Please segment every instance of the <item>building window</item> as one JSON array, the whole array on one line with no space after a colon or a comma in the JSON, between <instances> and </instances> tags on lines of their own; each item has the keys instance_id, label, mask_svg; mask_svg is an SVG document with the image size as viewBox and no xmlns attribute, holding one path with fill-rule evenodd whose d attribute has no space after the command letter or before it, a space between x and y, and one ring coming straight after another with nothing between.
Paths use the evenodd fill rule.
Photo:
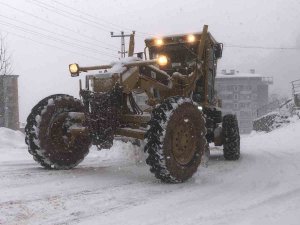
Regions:
<instances>
[{"instance_id":1,"label":"building window","mask_svg":"<svg viewBox=\"0 0 300 225\"><path fill-rule=\"evenodd\" d=\"M245 108L246 106L246 104L244 103L240 103L240 108Z\"/></svg>"},{"instance_id":2,"label":"building window","mask_svg":"<svg viewBox=\"0 0 300 225\"><path fill-rule=\"evenodd\" d=\"M239 124L241 128L245 128L252 127L252 121L250 120L241 120L240 119Z\"/></svg>"},{"instance_id":3,"label":"building window","mask_svg":"<svg viewBox=\"0 0 300 225\"><path fill-rule=\"evenodd\" d=\"M233 86L232 85L228 85L226 89L228 91L232 91L233 90Z\"/></svg>"},{"instance_id":4,"label":"building window","mask_svg":"<svg viewBox=\"0 0 300 225\"><path fill-rule=\"evenodd\" d=\"M234 103L234 109L238 109L238 104L236 103Z\"/></svg>"},{"instance_id":5,"label":"building window","mask_svg":"<svg viewBox=\"0 0 300 225\"><path fill-rule=\"evenodd\" d=\"M240 117L243 118L251 117L252 115L251 111L241 111L240 113Z\"/></svg>"},{"instance_id":6,"label":"building window","mask_svg":"<svg viewBox=\"0 0 300 225\"><path fill-rule=\"evenodd\" d=\"M233 105L232 103L224 103L222 106L223 109L232 109Z\"/></svg>"},{"instance_id":7,"label":"building window","mask_svg":"<svg viewBox=\"0 0 300 225\"><path fill-rule=\"evenodd\" d=\"M238 94L234 94L234 100L238 100Z\"/></svg>"},{"instance_id":8,"label":"building window","mask_svg":"<svg viewBox=\"0 0 300 225\"><path fill-rule=\"evenodd\" d=\"M234 87L233 85L234 91L238 91L238 86L235 85Z\"/></svg>"},{"instance_id":9,"label":"building window","mask_svg":"<svg viewBox=\"0 0 300 225\"><path fill-rule=\"evenodd\" d=\"M225 90L225 87L222 85L218 85L217 90L221 92Z\"/></svg>"},{"instance_id":10,"label":"building window","mask_svg":"<svg viewBox=\"0 0 300 225\"><path fill-rule=\"evenodd\" d=\"M233 98L232 94L226 94L222 96L223 98L224 99L229 100Z\"/></svg>"}]
</instances>

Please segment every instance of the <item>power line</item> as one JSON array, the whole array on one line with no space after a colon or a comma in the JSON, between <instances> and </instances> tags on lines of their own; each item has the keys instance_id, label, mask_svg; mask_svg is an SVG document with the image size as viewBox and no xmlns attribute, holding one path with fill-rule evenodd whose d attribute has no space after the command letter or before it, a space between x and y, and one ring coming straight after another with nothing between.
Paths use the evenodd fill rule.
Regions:
<instances>
[{"instance_id":1,"label":"power line","mask_svg":"<svg viewBox=\"0 0 300 225\"><path fill-rule=\"evenodd\" d=\"M92 20L88 19L84 17L77 17L79 16L75 14L65 10L60 9L49 4L42 2L38 0L31 0L33 3L34 4L42 8L53 12L59 15L63 16L67 18L72 18L70 19L78 21L80 22L94 27L101 30L109 31L112 29L110 29L111 27L110 26L109 29L105 28L109 26L100 24ZM122 50L123 46L125 46L125 43L124 43L121 48L121 57L125 57L125 50ZM100 28L99 26L100 25Z\"/></svg>"},{"instance_id":2,"label":"power line","mask_svg":"<svg viewBox=\"0 0 300 225\"><path fill-rule=\"evenodd\" d=\"M37 29L40 30L44 31L48 33L53 34L64 37L68 39L70 39L80 43L81 45L81 43L85 43L89 45L95 46L95 44L90 42L80 40L63 34L55 32L50 31L44 28L30 24L16 19L11 18L1 15L0 16L1 17L2 17L6 19L11 20L15 22L17 22L21 24L26 24L24 25L29 26ZM100 45L99 47L101 47Z\"/></svg>"},{"instance_id":3,"label":"power line","mask_svg":"<svg viewBox=\"0 0 300 225\"><path fill-rule=\"evenodd\" d=\"M23 39L26 39L31 41L35 43L36 43L50 47L55 48L62 51L70 53L77 55L79 55L89 58L98 60L100 59L92 56L89 56L84 54L72 51L62 48L46 43L38 41L28 37L20 35L10 31L5 31L6 33L19 37Z\"/></svg>"},{"instance_id":4,"label":"power line","mask_svg":"<svg viewBox=\"0 0 300 225\"><path fill-rule=\"evenodd\" d=\"M114 57L111 53L111 56L110 54L101 52L95 49L94 49L79 45L75 43L70 42L60 39L56 37L54 37L40 33L35 31L18 26L13 24L1 21L0 20L0 24L5 25L3 26L8 26L9 28L14 27L19 30L23 31L23 32L32 34L43 37L43 38L60 43L62 43L69 46L79 48L85 50L90 51L97 54L105 55Z\"/></svg>"},{"instance_id":5,"label":"power line","mask_svg":"<svg viewBox=\"0 0 300 225\"><path fill-rule=\"evenodd\" d=\"M84 19L98 25L106 27L111 30L111 29L115 29L104 24L100 24L99 21L102 21L115 27L119 29L125 30L131 32L131 30L129 29L125 29L122 27L116 24L110 22L106 20L101 19L101 20L97 17L90 14L84 13L83 12L83 11L77 9L63 3L55 0L53 0L53 2L66 8L69 10L71 9L72 10L83 15L93 19L93 20L88 19L84 17L81 17L79 18ZM144 34L143 37L151 35L154 35L149 33L138 31L135 32L137 33ZM68 11L63 11L66 13L71 14L71 13ZM73 15L77 17L76 13L71 15ZM52 6L52 8L58 9L56 8ZM37 1L39 0L35 0L33 1ZM44 2L43 4L45 4Z\"/></svg>"},{"instance_id":6,"label":"power line","mask_svg":"<svg viewBox=\"0 0 300 225\"><path fill-rule=\"evenodd\" d=\"M109 26L101 24L93 20L91 20L83 16L77 17L79 16L75 14L65 10L60 9L49 4L42 2L38 0L31 0L33 4L37 5L37 6L52 12L54 12L54 13L76 21L80 22L93 27L97 29L99 29L103 31L107 31L109 32L112 28Z\"/></svg>"},{"instance_id":7,"label":"power line","mask_svg":"<svg viewBox=\"0 0 300 225\"><path fill-rule=\"evenodd\" d=\"M235 45L226 45L225 43L224 47L230 48L234 48L251 49L255 49L272 50L300 50L300 47L275 47L259 46L251 46Z\"/></svg>"},{"instance_id":8,"label":"power line","mask_svg":"<svg viewBox=\"0 0 300 225\"><path fill-rule=\"evenodd\" d=\"M99 20L100 19L96 17L89 14L84 13L81 11L75 8L70 7L70 6L55 0L52 1L59 5L60 5L68 9L70 9L76 12L89 17L89 18L96 19L94 20L99 21ZM115 24L108 21L106 21L102 19L100 21L103 21L119 29L124 29L120 26ZM88 20L90 21L94 23L100 24L98 23L100 22L94 22L96 21ZM110 29L112 29L112 27L107 27ZM107 25L102 25L105 26Z\"/></svg>"},{"instance_id":9,"label":"power line","mask_svg":"<svg viewBox=\"0 0 300 225\"><path fill-rule=\"evenodd\" d=\"M84 18L78 17L78 16L74 14L61 9L55 7L49 4L42 2L41 2L37 0L31 0L33 4L37 5L37 6L47 10L50 11L51 11L57 14L65 17L70 18L73 20L75 20L85 24L93 26L99 29L104 30L109 32L110 30L110 29L103 27L105 26L100 26L92 21ZM93 25L89 22L93 22L94 23Z\"/></svg>"},{"instance_id":10,"label":"power line","mask_svg":"<svg viewBox=\"0 0 300 225\"><path fill-rule=\"evenodd\" d=\"M78 32L73 30L68 27L58 24L43 18L35 15L31 13L29 13L25 11L14 7L6 3L0 2L0 4L5 6L9 8L17 11L30 16L42 21L47 22L45 23L51 24L64 30L67 30L76 34L77 35L79 35L97 42L99 43L103 43L103 42L84 34ZM106 46L111 44L104 43L106 48L108 47ZM117 47L112 45L116 50L118 49Z\"/></svg>"},{"instance_id":11,"label":"power line","mask_svg":"<svg viewBox=\"0 0 300 225\"><path fill-rule=\"evenodd\" d=\"M84 49L82 50L87 50L93 52L97 54L105 55L113 57L115 56L105 53L97 51L99 50L94 49L79 45L75 43L70 42L60 39L56 37L54 37L40 33L35 31L18 26L13 24L1 21L0 20L0 24L5 25L3 26L13 27L26 33L28 33L43 37L43 38L57 42L74 47Z\"/></svg>"}]
</instances>

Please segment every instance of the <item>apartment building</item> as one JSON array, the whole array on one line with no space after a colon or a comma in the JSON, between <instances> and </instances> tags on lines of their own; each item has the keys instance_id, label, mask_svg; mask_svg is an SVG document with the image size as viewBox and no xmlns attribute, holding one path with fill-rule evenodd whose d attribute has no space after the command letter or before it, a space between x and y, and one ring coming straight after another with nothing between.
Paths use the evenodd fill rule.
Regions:
<instances>
[{"instance_id":1,"label":"apartment building","mask_svg":"<svg viewBox=\"0 0 300 225\"><path fill-rule=\"evenodd\" d=\"M19 128L19 114L18 93L18 75L1 75L0 78L0 127L6 127L11 129L18 130Z\"/></svg>"},{"instance_id":2,"label":"apartment building","mask_svg":"<svg viewBox=\"0 0 300 225\"><path fill-rule=\"evenodd\" d=\"M253 128L253 120L256 116L257 109L268 103L268 93L269 85L273 84L273 78L264 76L256 73L254 69L251 69L249 73L240 73L239 71L231 70L230 71L222 70L221 74L217 74L215 88L217 92L218 97L222 99L222 111L224 115L231 113L236 115L239 122L240 133L250 133Z\"/></svg>"}]
</instances>

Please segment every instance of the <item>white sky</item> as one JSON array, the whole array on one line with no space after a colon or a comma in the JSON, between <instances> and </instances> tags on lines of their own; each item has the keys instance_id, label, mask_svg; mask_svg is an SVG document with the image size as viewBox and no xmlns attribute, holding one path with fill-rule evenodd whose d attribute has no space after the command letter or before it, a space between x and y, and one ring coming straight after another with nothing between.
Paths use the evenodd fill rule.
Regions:
<instances>
[{"instance_id":1,"label":"white sky","mask_svg":"<svg viewBox=\"0 0 300 225\"><path fill-rule=\"evenodd\" d=\"M0 32L6 36L6 41L13 58L14 73L20 75L19 85L20 107L20 120L24 122L31 108L42 98L54 93L65 93L78 96L78 79L70 77L68 71L68 63L77 62L81 65L89 65L106 64L118 58L117 52L120 47L120 39L110 37L109 30L118 33L122 30L128 31L137 30L136 45L136 51L143 51L145 36L201 31L203 24L209 24L209 30L218 41L225 44L224 54L217 69L235 69L245 72L254 67L258 73L274 77L275 82L270 91L290 95L290 80L300 79L300 50L269 50L236 48L226 47L226 45L278 47L295 47L300 48L300 0L201 0L174 0L170 1L146 0L100 0L67 0L63 1L35 0L20 0L8 1L0 0ZM60 9L76 15L77 19L60 15ZM84 15L58 4L57 1L82 11ZM49 36L56 41L29 33L28 30L40 33ZM84 23L77 21L82 17L95 21ZM45 3L52 6L47 11ZM38 42L57 47L56 48L37 43ZM84 46L90 50L81 49L79 45ZM72 42L72 47L66 44ZM36 27L31 27L25 24L29 24ZM67 51L77 52L77 54L68 52ZM52 33L46 33L46 29Z\"/></svg>"}]
</instances>

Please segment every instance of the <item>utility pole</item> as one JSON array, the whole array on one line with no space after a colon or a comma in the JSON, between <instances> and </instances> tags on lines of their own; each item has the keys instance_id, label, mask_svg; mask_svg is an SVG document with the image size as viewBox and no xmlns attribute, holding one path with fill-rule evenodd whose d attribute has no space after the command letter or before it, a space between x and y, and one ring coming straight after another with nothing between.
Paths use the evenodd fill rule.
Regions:
<instances>
[{"instance_id":1,"label":"utility pole","mask_svg":"<svg viewBox=\"0 0 300 225\"><path fill-rule=\"evenodd\" d=\"M111 37L121 37L121 51L118 51L119 54L120 52L121 58L125 58L125 55L127 52L125 48L125 37L130 37L131 35L135 35L135 31L132 31L132 34L124 34L124 30L123 32L122 30L120 35L114 35L113 31L112 33L111 31Z\"/></svg>"}]
</instances>

